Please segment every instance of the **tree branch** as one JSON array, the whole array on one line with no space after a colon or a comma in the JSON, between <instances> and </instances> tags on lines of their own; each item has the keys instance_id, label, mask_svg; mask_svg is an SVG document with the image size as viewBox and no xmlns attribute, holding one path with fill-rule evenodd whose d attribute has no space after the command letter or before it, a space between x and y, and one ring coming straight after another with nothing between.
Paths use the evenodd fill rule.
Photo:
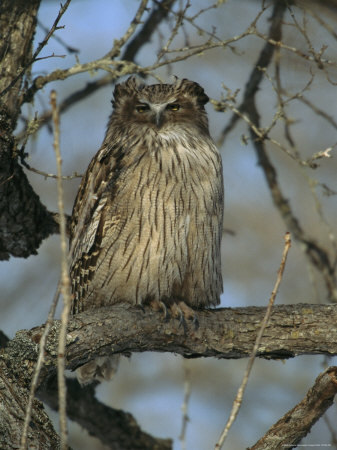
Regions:
<instances>
[{"instance_id":1,"label":"tree branch","mask_svg":"<svg viewBox=\"0 0 337 450\"><path fill-rule=\"evenodd\" d=\"M188 358L213 357L228 359L236 359L246 357L250 355L265 312L265 307L222 308L214 310L197 311L199 326L197 330L193 324L187 324L187 329L179 325L179 321L173 319L165 322L161 313L127 304L116 305L75 315L70 319L67 334L66 367L72 370L96 357L122 353L153 351L162 352L172 352ZM325 305L298 304L274 306L269 323L266 329L257 353L259 357L270 359L284 359L306 354L314 354L337 355L337 306ZM26 371L22 359L35 363L38 353L38 345L44 326L40 326L29 330L22 330L17 333L14 339L10 341L5 349L6 359L16 377L24 384L29 385L31 374ZM40 383L55 371L60 320L55 320L52 325L50 334L47 341L45 355L45 366L41 372Z\"/></svg>"},{"instance_id":2,"label":"tree branch","mask_svg":"<svg viewBox=\"0 0 337 450\"><path fill-rule=\"evenodd\" d=\"M270 450L284 448L290 449L296 447L302 439L309 433L311 428L333 403L337 390L337 367L330 367L318 376L313 387L307 393L303 400L281 418L277 423L273 425L261 439L253 446L248 450ZM327 444L327 441L321 444Z\"/></svg>"},{"instance_id":3,"label":"tree branch","mask_svg":"<svg viewBox=\"0 0 337 450\"><path fill-rule=\"evenodd\" d=\"M66 354L66 367L72 370L98 356L104 356L116 353L123 353L151 351L177 353L187 358L212 357L231 359L246 357L250 355L265 312L263 307L228 308L198 311L199 326L197 330L191 322L184 329L175 318L165 322L161 313L148 308L143 309L129 304L118 304L113 306L75 315L69 321ZM284 359L305 354L314 354L337 355L337 306L325 305L297 304L274 306L271 317L258 350L258 357L270 359ZM20 401L16 407L24 412L34 366L38 357L39 343L44 326L40 326L29 330L22 330L9 342L0 355L0 382L4 388L0 390L0 403L7 406L0 411L0 429L10 429L12 422L16 419L9 402L14 386L8 386L8 380L15 380ZM56 372L58 339L61 321L55 320L52 325L45 349L44 359L45 363L40 375L39 384L40 388ZM33 421L44 412L37 402L33 409ZM41 420L45 431L48 423L47 419ZM50 439L54 439L54 432L50 431Z\"/></svg>"}]
</instances>

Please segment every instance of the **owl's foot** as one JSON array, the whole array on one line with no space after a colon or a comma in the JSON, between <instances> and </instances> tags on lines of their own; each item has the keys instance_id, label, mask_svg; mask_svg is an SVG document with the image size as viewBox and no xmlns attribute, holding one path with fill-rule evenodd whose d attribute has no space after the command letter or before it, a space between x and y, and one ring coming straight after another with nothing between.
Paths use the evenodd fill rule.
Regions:
<instances>
[{"instance_id":1,"label":"owl's foot","mask_svg":"<svg viewBox=\"0 0 337 450\"><path fill-rule=\"evenodd\" d=\"M195 329L198 329L199 325L198 318L195 311L190 307L183 301L178 301L180 302L175 302L170 306L170 310L172 314L172 316L179 319L180 325L184 327L184 330L186 330L186 320L191 321L194 325Z\"/></svg>"},{"instance_id":2,"label":"owl's foot","mask_svg":"<svg viewBox=\"0 0 337 450\"><path fill-rule=\"evenodd\" d=\"M187 321L191 321L197 331L199 325L198 318L196 312L183 301L179 301L173 302L168 305L167 306L165 302L156 300L153 300L149 302L150 307L155 311L162 311L164 314L164 321L169 321L171 317L179 320L179 326L182 326L186 333L187 329Z\"/></svg>"},{"instance_id":3,"label":"owl's foot","mask_svg":"<svg viewBox=\"0 0 337 450\"><path fill-rule=\"evenodd\" d=\"M156 300L152 300L150 303L150 307L155 311L163 311L164 315L164 321L166 321L166 322L170 319L170 315L166 306L164 302Z\"/></svg>"}]
</instances>

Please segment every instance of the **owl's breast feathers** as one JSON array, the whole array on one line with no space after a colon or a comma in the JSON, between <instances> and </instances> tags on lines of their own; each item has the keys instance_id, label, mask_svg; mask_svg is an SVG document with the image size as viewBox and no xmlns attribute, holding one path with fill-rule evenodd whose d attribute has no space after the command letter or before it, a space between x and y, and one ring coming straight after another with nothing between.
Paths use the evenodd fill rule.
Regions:
<instances>
[{"instance_id":1,"label":"owl's breast feathers","mask_svg":"<svg viewBox=\"0 0 337 450\"><path fill-rule=\"evenodd\" d=\"M160 135L150 132L139 137L116 140L106 139L97 155L93 158L83 179L75 202L72 219L70 250L72 256L71 273L74 294L73 313L122 301L141 303L148 299L163 300L174 295L182 299L192 307L202 307L218 304L222 286L220 251L223 210L223 188L221 158L210 137L191 134L164 133Z\"/></svg>"}]
</instances>

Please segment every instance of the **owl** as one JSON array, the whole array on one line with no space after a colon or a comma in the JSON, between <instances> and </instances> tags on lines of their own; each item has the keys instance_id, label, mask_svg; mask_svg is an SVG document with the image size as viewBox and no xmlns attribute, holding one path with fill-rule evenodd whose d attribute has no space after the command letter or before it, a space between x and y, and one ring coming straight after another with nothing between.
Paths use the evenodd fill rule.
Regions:
<instances>
[{"instance_id":1,"label":"owl","mask_svg":"<svg viewBox=\"0 0 337 450\"><path fill-rule=\"evenodd\" d=\"M221 157L209 133L207 115L204 106L209 100L199 83L180 78L171 84L145 85L132 76L126 82L116 85L114 92L113 109L102 146L93 158L82 180L73 209L70 235L71 273L73 295L72 314L122 302L143 305L159 306L165 313L184 320L195 317L195 310L218 305L222 289L221 260L220 248L223 223L223 181ZM89 371L91 378L108 378L114 369L101 363L101 370L93 362ZM83 375L82 384L87 383Z\"/></svg>"}]
</instances>

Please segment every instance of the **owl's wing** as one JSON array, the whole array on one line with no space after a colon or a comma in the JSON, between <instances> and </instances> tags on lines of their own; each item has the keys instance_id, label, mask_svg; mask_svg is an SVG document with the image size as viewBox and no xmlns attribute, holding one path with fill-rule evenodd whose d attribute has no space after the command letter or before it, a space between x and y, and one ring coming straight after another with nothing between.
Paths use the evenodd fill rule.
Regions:
<instances>
[{"instance_id":1,"label":"owl's wing","mask_svg":"<svg viewBox=\"0 0 337 450\"><path fill-rule=\"evenodd\" d=\"M70 232L70 271L74 296L73 313L83 309L80 303L89 282L99 253L103 232L105 207L108 200L107 187L115 183L119 173L118 162L118 157L123 149L119 146L111 147L104 144L92 160L82 181L74 204Z\"/></svg>"},{"instance_id":2,"label":"owl's wing","mask_svg":"<svg viewBox=\"0 0 337 450\"><path fill-rule=\"evenodd\" d=\"M72 261L77 261L82 253L87 253L93 245L98 227L100 214L99 213L104 205L101 201L103 193L106 187L108 180L107 178L113 174L113 167L115 163L115 159L110 157L109 164L104 164L107 153L107 149L103 147L92 160L89 165L85 175L82 179L74 204L71 221L70 236L70 253Z\"/></svg>"}]
</instances>

